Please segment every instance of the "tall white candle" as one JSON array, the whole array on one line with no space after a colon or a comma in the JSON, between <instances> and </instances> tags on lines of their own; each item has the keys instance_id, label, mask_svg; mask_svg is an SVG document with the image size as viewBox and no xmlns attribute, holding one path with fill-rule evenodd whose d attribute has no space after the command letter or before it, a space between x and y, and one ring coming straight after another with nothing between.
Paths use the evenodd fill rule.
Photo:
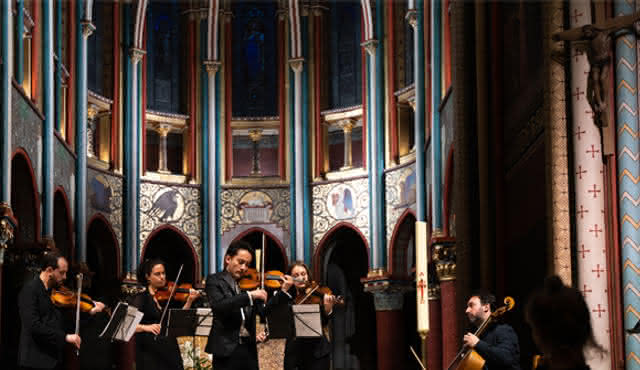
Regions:
<instances>
[{"instance_id":1,"label":"tall white candle","mask_svg":"<svg viewBox=\"0 0 640 370\"><path fill-rule=\"evenodd\" d=\"M416 273L416 279L415 281L417 293L417 329L419 334L425 336L429 330L429 317L428 294L428 246L427 223L423 221L416 221L415 228L416 232L415 239Z\"/></svg>"}]
</instances>

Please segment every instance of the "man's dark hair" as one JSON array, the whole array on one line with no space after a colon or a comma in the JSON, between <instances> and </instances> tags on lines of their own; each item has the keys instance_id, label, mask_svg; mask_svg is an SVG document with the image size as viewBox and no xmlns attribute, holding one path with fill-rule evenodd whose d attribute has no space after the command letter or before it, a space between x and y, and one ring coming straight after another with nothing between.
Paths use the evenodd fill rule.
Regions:
<instances>
[{"instance_id":1,"label":"man's dark hair","mask_svg":"<svg viewBox=\"0 0 640 370\"><path fill-rule=\"evenodd\" d=\"M239 240L231 243L228 248L225 254L225 258L227 256L232 257L236 256L240 250L245 250L249 252L252 256L253 258L254 254L254 250L251 246L250 244L245 241L241 240Z\"/></svg>"},{"instance_id":2,"label":"man's dark hair","mask_svg":"<svg viewBox=\"0 0 640 370\"><path fill-rule=\"evenodd\" d=\"M45 252L41 259L40 264L40 270L43 271L47 269L48 267L52 267L54 270L58 268L58 260L63 257L61 254L55 251L47 251L49 252Z\"/></svg>"},{"instance_id":3,"label":"man's dark hair","mask_svg":"<svg viewBox=\"0 0 640 370\"><path fill-rule=\"evenodd\" d=\"M158 258L152 258L144 261L139 267L136 274L139 283L148 284L148 281L146 276L151 274L153 267L160 264L164 266L166 271L166 263L162 259Z\"/></svg>"},{"instance_id":4,"label":"man's dark hair","mask_svg":"<svg viewBox=\"0 0 640 370\"><path fill-rule=\"evenodd\" d=\"M482 289L474 291L470 296L469 299L473 297L478 297L482 305L489 304L492 312L495 311L496 307L496 300L495 296L488 291L483 289Z\"/></svg>"}]
</instances>

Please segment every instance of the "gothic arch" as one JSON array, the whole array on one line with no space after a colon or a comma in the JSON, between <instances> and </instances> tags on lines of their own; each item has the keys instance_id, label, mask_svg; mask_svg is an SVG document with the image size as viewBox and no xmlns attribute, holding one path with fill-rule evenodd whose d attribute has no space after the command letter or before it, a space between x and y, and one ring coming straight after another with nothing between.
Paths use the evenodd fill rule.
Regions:
<instances>
[{"instance_id":1,"label":"gothic arch","mask_svg":"<svg viewBox=\"0 0 640 370\"><path fill-rule=\"evenodd\" d=\"M289 264L288 258L285 247L281 241L274 235L270 232L260 227L252 227L242 232L235 236L232 242L234 242L242 239L246 236L255 232L265 233L271 240L273 240L279 249L283 260L283 264L286 270L288 268ZM222 256L226 252L226 248L222 252Z\"/></svg>"},{"instance_id":2,"label":"gothic arch","mask_svg":"<svg viewBox=\"0 0 640 370\"><path fill-rule=\"evenodd\" d=\"M167 264L167 279L172 281L176 277L169 273L174 269L176 273L179 268L171 266L171 262L192 262L192 266L185 265L184 273L182 274L181 281L188 281L190 278L192 283L198 283L201 275L200 270L201 269L199 257L188 236L184 234L181 230L170 224L165 224L158 227L151 232L146 240L140 256L140 263L146 258L159 257ZM174 238L175 241L181 241L186 249L181 252L173 245L168 249L163 249L163 247L157 247L154 242L157 238L164 236ZM169 253L175 258L168 259ZM191 276L189 276L189 269L191 269Z\"/></svg>"},{"instance_id":3,"label":"gothic arch","mask_svg":"<svg viewBox=\"0 0 640 370\"><path fill-rule=\"evenodd\" d=\"M120 250L117 236L110 222L105 216L100 213L95 213L91 218L87 224L87 235L89 239L91 235L92 226L94 226L94 223L98 223L102 224L110 237L113 244L113 252L115 255L116 272L116 276L120 276L122 272L122 263Z\"/></svg>"},{"instance_id":4,"label":"gothic arch","mask_svg":"<svg viewBox=\"0 0 640 370\"><path fill-rule=\"evenodd\" d=\"M62 186L57 186L54 192L54 221L53 236L56 247L71 263L75 262L75 244L73 238L73 221L71 215L71 211L68 198L64 189Z\"/></svg>"},{"instance_id":5,"label":"gothic arch","mask_svg":"<svg viewBox=\"0 0 640 370\"><path fill-rule=\"evenodd\" d=\"M388 251L388 265L387 267L391 275L406 278L411 274L406 268L407 260L407 253L409 249L409 236L413 235L415 244L415 224L416 218L415 213L412 209L408 208L404 212L399 218L394 228Z\"/></svg>"},{"instance_id":6,"label":"gothic arch","mask_svg":"<svg viewBox=\"0 0 640 370\"><path fill-rule=\"evenodd\" d=\"M35 242L39 241L41 236L40 217L40 202L37 183L31 159L26 151L22 148L17 148L12 155L11 170L11 205L18 224L15 243ZM25 186L31 187L30 192L23 188ZM25 236L30 236L32 240L27 240ZM30 231L26 228L34 228Z\"/></svg>"},{"instance_id":7,"label":"gothic arch","mask_svg":"<svg viewBox=\"0 0 640 370\"><path fill-rule=\"evenodd\" d=\"M356 227L352 224L344 221L336 224L328 231L325 234L316 247L312 259L312 264L313 276L317 278L317 277L321 276L323 266L323 258L327 251L326 250L329 243L336 232L343 228L351 229L357 233L362 240L365 247L368 259L367 266L370 266L370 252L368 242L363 233Z\"/></svg>"}]
</instances>

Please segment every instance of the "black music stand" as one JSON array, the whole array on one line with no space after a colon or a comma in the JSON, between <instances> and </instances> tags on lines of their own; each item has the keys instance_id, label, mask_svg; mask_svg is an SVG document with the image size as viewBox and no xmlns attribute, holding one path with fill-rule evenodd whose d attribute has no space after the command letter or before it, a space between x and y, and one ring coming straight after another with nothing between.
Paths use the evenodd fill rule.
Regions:
<instances>
[{"instance_id":1,"label":"black music stand","mask_svg":"<svg viewBox=\"0 0 640 370\"><path fill-rule=\"evenodd\" d=\"M293 315L290 306L286 304L279 304L272 307L267 315L267 319L269 332L269 339L283 339L290 338L293 334L293 327L291 323L293 319Z\"/></svg>"},{"instance_id":2,"label":"black music stand","mask_svg":"<svg viewBox=\"0 0 640 370\"><path fill-rule=\"evenodd\" d=\"M208 336L211 326L212 317L210 309L170 309L168 319L166 325L163 326L162 331L164 335L176 337L181 336L189 336L193 337L198 336Z\"/></svg>"},{"instance_id":3,"label":"black music stand","mask_svg":"<svg viewBox=\"0 0 640 370\"><path fill-rule=\"evenodd\" d=\"M119 302L112 314L109 321L98 338L107 338L113 341L119 341L128 342L135 332L135 328L144 315L133 306L129 306L127 303Z\"/></svg>"}]
</instances>

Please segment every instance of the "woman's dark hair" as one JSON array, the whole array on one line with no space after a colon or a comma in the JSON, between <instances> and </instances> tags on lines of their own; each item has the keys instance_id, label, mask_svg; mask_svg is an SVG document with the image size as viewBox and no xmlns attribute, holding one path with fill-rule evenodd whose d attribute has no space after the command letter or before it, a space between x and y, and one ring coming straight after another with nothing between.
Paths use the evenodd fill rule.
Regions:
<instances>
[{"instance_id":1,"label":"woman's dark hair","mask_svg":"<svg viewBox=\"0 0 640 370\"><path fill-rule=\"evenodd\" d=\"M545 280L544 287L531 296L525 310L527 322L533 327L534 333L544 345L557 351L578 351L582 352L585 346L590 346L600 351L605 351L595 340L592 327L589 309L582 294L578 289L566 286L558 276L551 276Z\"/></svg>"},{"instance_id":2,"label":"woman's dark hair","mask_svg":"<svg viewBox=\"0 0 640 370\"><path fill-rule=\"evenodd\" d=\"M242 240L238 240L233 242L232 242L227 249L225 256L228 256L233 257L237 255L239 251L243 249L247 251L253 256L254 256L254 250L248 242Z\"/></svg>"},{"instance_id":3,"label":"woman's dark hair","mask_svg":"<svg viewBox=\"0 0 640 370\"><path fill-rule=\"evenodd\" d=\"M292 271L294 268L299 266L303 267L306 271L309 281L312 281L311 272L308 266L302 261L295 261L289 268L287 272L288 275L291 275Z\"/></svg>"},{"instance_id":4,"label":"woman's dark hair","mask_svg":"<svg viewBox=\"0 0 640 370\"><path fill-rule=\"evenodd\" d=\"M61 254L55 251L48 251L43 254L43 255L40 261L40 270L43 271L47 269L48 267L52 267L54 270L58 268L58 260L63 257Z\"/></svg>"},{"instance_id":5,"label":"woman's dark hair","mask_svg":"<svg viewBox=\"0 0 640 370\"><path fill-rule=\"evenodd\" d=\"M144 284L148 284L148 280L146 276L151 274L153 267L159 264L163 265L166 271L166 264L162 259L158 258L153 258L145 260L143 263L141 263L138 269L136 274L138 282Z\"/></svg>"}]
</instances>

